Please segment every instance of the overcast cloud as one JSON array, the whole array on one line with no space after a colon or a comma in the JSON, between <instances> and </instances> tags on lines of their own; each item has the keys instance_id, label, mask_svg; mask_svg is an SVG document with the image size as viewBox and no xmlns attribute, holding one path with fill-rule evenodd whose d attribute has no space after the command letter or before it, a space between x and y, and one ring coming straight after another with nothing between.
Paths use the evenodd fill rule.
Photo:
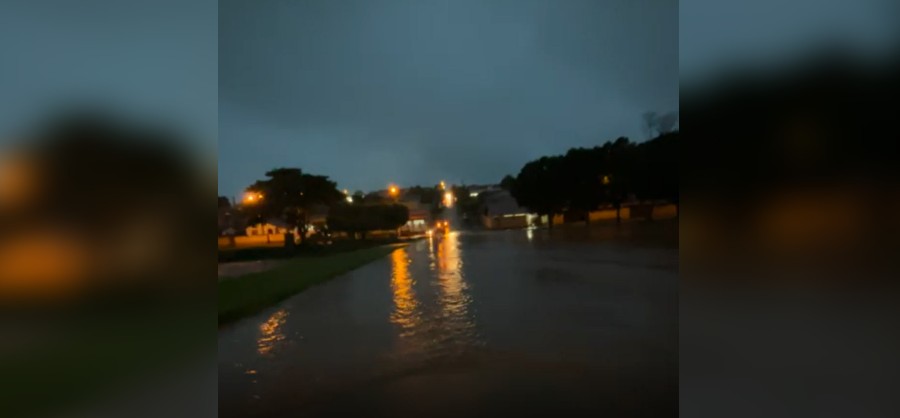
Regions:
<instances>
[{"instance_id":1,"label":"overcast cloud","mask_svg":"<svg viewBox=\"0 0 900 418\"><path fill-rule=\"evenodd\" d=\"M258 1L226 0L219 3L219 96L220 102L219 193L235 194L272 167L289 166L331 176L343 188L368 190L383 187L389 180L403 185L432 184L442 179L452 182L480 183L497 182L504 174L515 174L526 161L543 155L561 153L574 146L592 146L622 135L644 140L640 114L646 111L669 111L678 109L677 2L670 0L648 1L489 1L483 0L461 1Z\"/></svg>"}]
</instances>

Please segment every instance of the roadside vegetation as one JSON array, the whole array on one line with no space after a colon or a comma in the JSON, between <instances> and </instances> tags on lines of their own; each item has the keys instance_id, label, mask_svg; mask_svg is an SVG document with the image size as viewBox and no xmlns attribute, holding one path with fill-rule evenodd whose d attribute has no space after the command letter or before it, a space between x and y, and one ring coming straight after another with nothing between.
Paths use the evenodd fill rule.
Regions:
<instances>
[{"instance_id":1,"label":"roadside vegetation","mask_svg":"<svg viewBox=\"0 0 900 418\"><path fill-rule=\"evenodd\" d=\"M678 177L679 131L667 131L657 128L659 136L645 142L635 143L624 137L590 148L573 148L563 155L545 156L525 164L516 177L508 176L503 179L504 188L509 190L520 205L537 214L551 216L555 214L580 213L582 219L589 222L589 213L601 206L610 206L616 209L616 220L620 221L620 208L629 200L666 201L677 205L679 201Z\"/></svg>"},{"instance_id":2,"label":"roadside vegetation","mask_svg":"<svg viewBox=\"0 0 900 418\"><path fill-rule=\"evenodd\" d=\"M339 275L350 271L384 256L406 244L391 244L345 252L309 257L294 257L272 270L248 274L237 278L220 281L218 285L218 323L223 324L253 313L287 298L312 286L326 281Z\"/></svg>"},{"instance_id":3,"label":"roadside vegetation","mask_svg":"<svg viewBox=\"0 0 900 418\"><path fill-rule=\"evenodd\" d=\"M400 243L396 237L385 237L360 240L337 239L328 245L321 245L309 244L298 246L286 247L282 245L257 246L238 248L218 248L218 263L292 258L299 257L307 257L324 256L381 246Z\"/></svg>"}]
</instances>

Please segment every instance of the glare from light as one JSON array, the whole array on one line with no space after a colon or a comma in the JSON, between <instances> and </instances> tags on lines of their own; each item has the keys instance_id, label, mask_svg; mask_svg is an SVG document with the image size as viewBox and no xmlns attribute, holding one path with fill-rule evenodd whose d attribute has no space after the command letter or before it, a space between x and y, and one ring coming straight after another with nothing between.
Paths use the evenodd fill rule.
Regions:
<instances>
[{"instance_id":1,"label":"glare from light","mask_svg":"<svg viewBox=\"0 0 900 418\"><path fill-rule=\"evenodd\" d=\"M249 193L245 193L243 200L245 204L252 204L263 199L263 195L259 193L255 193L247 192Z\"/></svg>"},{"instance_id":2,"label":"glare from light","mask_svg":"<svg viewBox=\"0 0 900 418\"><path fill-rule=\"evenodd\" d=\"M453 194L450 192L446 192L444 195L444 205L451 208L454 198Z\"/></svg>"},{"instance_id":3,"label":"glare from light","mask_svg":"<svg viewBox=\"0 0 900 418\"><path fill-rule=\"evenodd\" d=\"M353 199L352 196L346 196L346 198L345 198L348 204L349 203L353 203Z\"/></svg>"}]
</instances>

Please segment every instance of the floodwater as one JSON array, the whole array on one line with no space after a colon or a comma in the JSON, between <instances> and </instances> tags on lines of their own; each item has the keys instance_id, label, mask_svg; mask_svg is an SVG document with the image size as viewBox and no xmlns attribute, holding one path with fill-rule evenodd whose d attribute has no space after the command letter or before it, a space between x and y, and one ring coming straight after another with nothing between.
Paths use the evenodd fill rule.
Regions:
<instances>
[{"instance_id":1,"label":"floodwater","mask_svg":"<svg viewBox=\"0 0 900 418\"><path fill-rule=\"evenodd\" d=\"M259 314L219 329L219 417L375 416L505 416L513 413L592 416L677 416L677 304L678 274L675 224L656 223L649 226L635 223L621 226L492 232L458 232L413 243L375 262L295 296Z\"/></svg>"}]
</instances>

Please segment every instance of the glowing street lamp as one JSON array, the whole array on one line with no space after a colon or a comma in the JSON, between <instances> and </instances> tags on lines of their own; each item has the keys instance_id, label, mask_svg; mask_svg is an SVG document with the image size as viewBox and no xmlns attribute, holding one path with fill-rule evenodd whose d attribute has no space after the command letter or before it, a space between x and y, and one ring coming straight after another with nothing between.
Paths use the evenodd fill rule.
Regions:
<instances>
[{"instance_id":1,"label":"glowing street lamp","mask_svg":"<svg viewBox=\"0 0 900 418\"><path fill-rule=\"evenodd\" d=\"M397 197L399 193L399 190L397 186L393 185L392 185L390 186L389 187L389 195L393 197Z\"/></svg>"},{"instance_id":2,"label":"glowing street lamp","mask_svg":"<svg viewBox=\"0 0 900 418\"><path fill-rule=\"evenodd\" d=\"M243 200L245 204L254 204L263 199L263 195L260 193L255 193L247 192L244 196Z\"/></svg>"},{"instance_id":3,"label":"glowing street lamp","mask_svg":"<svg viewBox=\"0 0 900 418\"><path fill-rule=\"evenodd\" d=\"M454 199L454 197L452 193L447 191L444 195L444 205L447 207L451 207L453 203Z\"/></svg>"}]
</instances>

